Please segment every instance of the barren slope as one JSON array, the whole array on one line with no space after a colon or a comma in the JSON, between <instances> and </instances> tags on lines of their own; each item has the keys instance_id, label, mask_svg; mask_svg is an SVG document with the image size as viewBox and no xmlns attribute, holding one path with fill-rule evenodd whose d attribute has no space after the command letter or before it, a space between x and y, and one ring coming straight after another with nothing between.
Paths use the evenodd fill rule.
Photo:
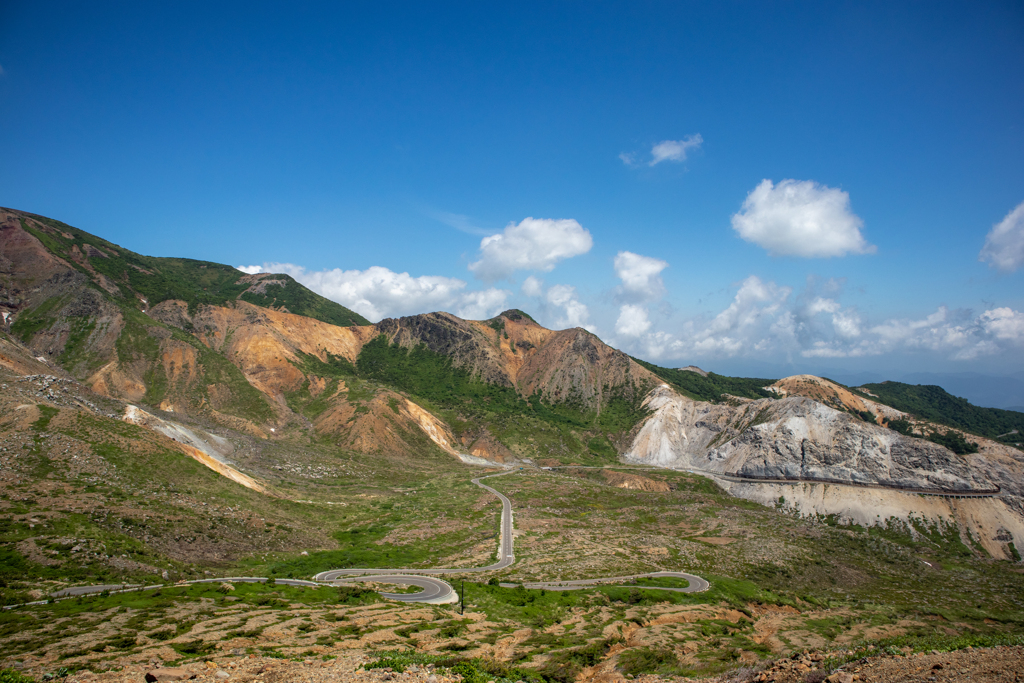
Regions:
<instances>
[{"instance_id":1,"label":"barren slope","mask_svg":"<svg viewBox=\"0 0 1024 683\"><path fill-rule=\"evenodd\" d=\"M977 454L960 456L937 444L901 434L802 396L744 402L736 406L691 401L662 384L648 395L646 402L653 413L638 429L626 458L634 462L697 470L726 475L719 483L733 494L767 504L780 502L805 514L834 514L847 521L868 525L883 523L890 517L905 519L917 516L957 526L997 556L1011 556L1007 543L1024 542L1024 520L1020 484L1024 477L1024 453L989 440L977 439L981 448ZM813 387L825 400L842 398L831 383L804 376L777 383L781 388ZM907 489L946 492L950 494L999 491L999 496L961 502L909 493ZM857 410L871 409L866 400ZM789 480L798 483L776 483L769 480Z\"/></svg>"}]
</instances>

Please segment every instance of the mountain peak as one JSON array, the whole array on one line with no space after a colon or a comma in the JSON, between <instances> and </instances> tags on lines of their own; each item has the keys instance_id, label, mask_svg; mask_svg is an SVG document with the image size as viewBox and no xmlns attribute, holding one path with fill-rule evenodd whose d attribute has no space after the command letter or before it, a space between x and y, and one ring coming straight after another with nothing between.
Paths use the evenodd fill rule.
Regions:
<instances>
[{"instance_id":1,"label":"mountain peak","mask_svg":"<svg viewBox=\"0 0 1024 683\"><path fill-rule=\"evenodd\" d=\"M496 318L503 317L511 321L518 322L518 321L527 320L533 324L540 325L533 317L519 309L509 309L499 314Z\"/></svg>"}]
</instances>

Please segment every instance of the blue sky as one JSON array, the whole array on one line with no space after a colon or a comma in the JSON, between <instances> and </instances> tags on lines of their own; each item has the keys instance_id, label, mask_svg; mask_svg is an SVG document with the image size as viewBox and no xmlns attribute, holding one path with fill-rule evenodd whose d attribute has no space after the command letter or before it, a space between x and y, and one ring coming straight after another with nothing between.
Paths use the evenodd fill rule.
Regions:
<instances>
[{"instance_id":1,"label":"blue sky","mask_svg":"<svg viewBox=\"0 0 1024 683\"><path fill-rule=\"evenodd\" d=\"M0 3L0 204L60 219L145 254L182 256L290 272L308 285L374 319L440 309L482 318L514 305L550 327L584 325L615 346L669 366L696 364L723 372L938 371L1020 372L1024 367L1024 58L1024 6L1019 2L959 3L702 3L322 4L302 7L220 3Z\"/></svg>"}]
</instances>

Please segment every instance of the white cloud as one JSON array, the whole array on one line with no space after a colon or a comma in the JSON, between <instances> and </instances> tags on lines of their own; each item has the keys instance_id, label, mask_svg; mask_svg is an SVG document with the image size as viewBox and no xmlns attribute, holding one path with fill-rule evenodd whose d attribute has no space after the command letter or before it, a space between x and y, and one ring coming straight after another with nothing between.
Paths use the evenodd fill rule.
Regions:
<instances>
[{"instance_id":1,"label":"white cloud","mask_svg":"<svg viewBox=\"0 0 1024 683\"><path fill-rule=\"evenodd\" d=\"M1024 265L1024 202L1022 202L988 233L985 244L979 255L979 260L988 261L990 265L1007 272L1012 272Z\"/></svg>"},{"instance_id":2,"label":"white cloud","mask_svg":"<svg viewBox=\"0 0 1024 683\"><path fill-rule=\"evenodd\" d=\"M773 282L765 282L755 276L750 276L742 282L730 306L716 316L707 329L706 337L724 334L735 334L745 329L751 329L777 312L792 292L791 288L777 285Z\"/></svg>"},{"instance_id":3,"label":"white cloud","mask_svg":"<svg viewBox=\"0 0 1024 683\"><path fill-rule=\"evenodd\" d=\"M263 272L262 266L256 265L244 266L236 266L236 269L245 273L250 274L257 274Z\"/></svg>"},{"instance_id":4,"label":"white cloud","mask_svg":"<svg viewBox=\"0 0 1024 683\"><path fill-rule=\"evenodd\" d=\"M594 246L591 234L573 219L536 219L529 216L518 224L510 223L502 233L483 238L480 245L480 259L469 265L469 269L478 277L486 281L492 281L509 277L517 270L536 270L544 272L550 272L559 261L586 253Z\"/></svg>"},{"instance_id":5,"label":"white cloud","mask_svg":"<svg viewBox=\"0 0 1024 683\"><path fill-rule=\"evenodd\" d=\"M701 134L694 134L679 140L665 140L653 145L650 152L651 158L645 165L652 167L665 161L685 162L689 150L697 149L704 143ZM623 152L618 155L620 160L627 166L632 167L638 166L637 154L629 152Z\"/></svg>"},{"instance_id":6,"label":"white cloud","mask_svg":"<svg viewBox=\"0 0 1024 683\"><path fill-rule=\"evenodd\" d=\"M528 276L524 281L521 287L521 291L526 295L532 297L537 297L542 296L544 281L534 276Z\"/></svg>"},{"instance_id":7,"label":"white cloud","mask_svg":"<svg viewBox=\"0 0 1024 683\"><path fill-rule=\"evenodd\" d=\"M837 312L832 316L833 327L837 335L847 338L854 338L861 336L861 319L855 312Z\"/></svg>"},{"instance_id":8,"label":"white cloud","mask_svg":"<svg viewBox=\"0 0 1024 683\"><path fill-rule=\"evenodd\" d=\"M310 289L359 313L372 321L378 321L383 318L443 310L449 310L462 317L481 319L489 318L501 311L510 292L493 288L480 291L465 292L466 281L440 276L412 276L408 273L396 273L384 267L374 266L361 271L336 269L310 272L298 265L286 263L265 263L258 272L287 273Z\"/></svg>"},{"instance_id":9,"label":"white cloud","mask_svg":"<svg viewBox=\"0 0 1024 683\"><path fill-rule=\"evenodd\" d=\"M667 358L711 358L730 357L748 353L762 355L794 345L796 321L792 313L784 307L792 292L791 288L764 281L753 275L743 281L729 306L711 319L700 317L686 321L677 334L655 331L642 336L637 343L645 357L654 359Z\"/></svg>"},{"instance_id":10,"label":"white cloud","mask_svg":"<svg viewBox=\"0 0 1024 683\"><path fill-rule=\"evenodd\" d=\"M563 309L564 316L556 321L555 326L560 329L577 327L581 327L595 333L597 329L588 323L589 319L589 310L587 306L579 301L575 287L567 285L555 285L548 290L546 298L549 303Z\"/></svg>"},{"instance_id":11,"label":"white cloud","mask_svg":"<svg viewBox=\"0 0 1024 683\"><path fill-rule=\"evenodd\" d=\"M1024 313L1008 307L992 308L979 314L940 307L931 314L917 318L896 318L869 325L855 308L845 307L835 298L815 295L820 286L812 280L800 297L793 298L791 288L750 276L740 283L730 305L712 317L696 317L684 322L673 331L658 330L649 320L647 308L640 304L620 306L616 330L628 350L648 359L693 362L744 356L763 360L770 357L839 358L856 358L894 353L930 353L956 361L968 361L985 356L1003 355L1012 359L1024 346ZM839 282L824 282L825 289L838 291Z\"/></svg>"},{"instance_id":12,"label":"white cloud","mask_svg":"<svg viewBox=\"0 0 1024 683\"><path fill-rule=\"evenodd\" d=\"M980 317L980 323L986 332L1000 340L1010 341L1016 344L1024 343L1024 314L1005 307L985 311Z\"/></svg>"},{"instance_id":13,"label":"white cloud","mask_svg":"<svg viewBox=\"0 0 1024 683\"><path fill-rule=\"evenodd\" d=\"M669 265L666 261L633 253L628 251L619 251L614 261L615 274L623 281L619 292L622 298L635 302L651 300L663 296L665 289L660 273Z\"/></svg>"},{"instance_id":14,"label":"white cloud","mask_svg":"<svg viewBox=\"0 0 1024 683\"><path fill-rule=\"evenodd\" d=\"M860 232L863 221L850 210L848 193L810 181L783 180L777 186L765 178L746 198L739 213L732 216L732 227L743 239L763 247L772 255L791 255L809 258L843 256L849 253L875 253L876 247L867 243Z\"/></svg>"},{"instance_id":15,"label":"white cloud","mask_svg":"<svg viewBox=\"0 0 1024 683\"><path fill-rule=\"evenodd\" d=\"M672 161L681 162L686 160L687 156L687 150L699 148L703 141L701 134L695 134L679 140L666 140L656 144L652 148L651 152L652 158L648 165L653 166L664 161Z\"/></svg>"},{"instance_id":16,"label":"white cloud","mask_svg":"<svg viewBox=\"0 0 1024 683\"><path fill-rule=\"evenodd\" d=\"M807 306L807 313L810 315L815 315L819 313L836 313L841 307L839 303L832 299L817 297Z\"/></svg>"},{"instance_id":17,"label":"white cloud","mask_svg":"<svg viewBox=\"0 0 1024 683\"><path fill-rule=\"evenodd\" d=\"M933 351L944 354L955 360L967 360L1008 351L1024 345L1024 313L1005 307L985 311L976 317L969 311L950 311L945 307L939 307L934 313L922 319L914 320L902 319L890 320L869 330L876 337L872 340L864 340L862 344L869 345L875 354L904 349Z\"/></svg>"},{"instance_id":18,"label":"white cloud","mask_svg":"<svg viewBox=\"0 0 1024 683\"><path fill-rule=\"evenodd\" d=\"M861 333L861 318L855 311L843 311L840 303L833 299L820 297L814 298L801 312L800 318L805 326L811 324L810 319L819 314L830 314L832 327L836 335L846 338L858 337Z\"/></svg>"},{"instance_id":19,"label":"white cloud","mask_svg":"<svg viewBox=\"0 0 1024 683\"><path fill-rule=\"evenodd\" d=\"M627 304L620 307L620 314L616 323L615 329L618 334L631 337L637 337L643 334L649 330L651 325L646 308L641 305Z\"/></svg>"},{"instance_id":20,"label":"white cloud","mask_svg":"<svg viewBox=\"0 0 1024 683\"><path fill-rule=\"evenodd\" d=\"M505 303L511 292L494 288L462 294L460 306L454 313L461 318L473 320L482 320L492 318L498 313L505 309Z\"/></svg>"}]
</instances>

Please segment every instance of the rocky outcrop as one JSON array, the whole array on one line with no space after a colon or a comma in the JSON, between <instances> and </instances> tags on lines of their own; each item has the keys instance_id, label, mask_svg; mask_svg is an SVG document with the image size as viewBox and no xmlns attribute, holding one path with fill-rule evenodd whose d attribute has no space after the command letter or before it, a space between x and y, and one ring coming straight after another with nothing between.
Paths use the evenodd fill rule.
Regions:
<instances>
[{"instance_id":1,"label":"rocky outcrop","mask_svg":"<svg viewBox=\"0 0 1024 683\"><path fill-rule=\"evenodd\" d=\"M437 312L394 319L385 319L376 324L377 332L387 336L391 342L406 347L424 345L433 352L452 358L453 366L465 369L486 382L509 387L515 386L515 375L503 360L501 345L495 337L496 329L478 325L444 312Z\"/></svg>"},{"instance_id":2,"label":"rocky outcrop","mask_svg":"<svg viewBox=\"0 0 1024 683\"><path fill-rule=\"evenodd\" d=\"M756 400L736 407L691 401L663 384L651 392L645 403L654 413L639 427L627 460L663 466L694 468L751 479L789 479L884 486L903 489L936 489L952 491L986 491L996 486L971 466L971 462L934 443L902 435L805 397Z\"/></svg>"},{"instance_id":3,"label":"rocky outcrop","mask_svg":"<svg viewBox=\"0 0 1024 683\"><path fill-rule=\"evenodd\" d=\"M122 418L126 422L150 429L174 441L174 448L221 475L248 488L264 494L273 495L265 486L251 477L235 469L224 457L232 448L230 442L223 438L188 428L183 425L162 419L148 413L132 405L128 405Z\"/></svg>"},{"instance_id":4,"label":"rocky outcrop","mask_svg":"<svg viewBox=\"0 0 1024 683\"><path fill-rule=\"evenodd\" d=\"M464 368L485 382L515 388L524 398L538 395L551 402L569 404L586 411L598 411L613 397L637 399L660 380L625 354L605 344L593 334L580 328L557 331L545 329L519 311L510 310L488 321L468 321L444 312L381 320L375 328L393 342L409 348L423 343L432 351L450 357L456 367Z\"/></svg>"},{"instance_id":5,"label":"rocky outcrop","mask_svg":"<svg viewBox=\"0 0 1024 683\"><path fill-rule=\"evenodd\" d=\"M644 402L653 413L636 428L627 461L692 470L710 476L732 495L807 515L833 515L840 521L868 526L889 524L892 519L958 529L965 543L979 544L994 557L1013 559L1009 544L1024 545L1024 453L1003 444L972 436L980 452L961 457L931 441L905 436L850 413L799 395L745 402L734 406L688 400L663 384L651 391ZM826 380L804 376L776 382L780 395L812 390L842 408L873 413L877 418L894 419L871 401L846 406L851 399Z\"/></svg>"},{"instance_id":6,"label":"rocky outcrop","mask_svg":"<svg viewBox=\"0 0 1024 683\"><path fill-rule=\"evenodd\" d=\"M841 411L849 411L872 414L876 423L881 424L894 419L909 418L907 414L889 406L868 399L854 393L845 387L824 378L804 374L784 378L764 388L782 397L793 396L801 396L812 399Z\"/></svg>"}]
</instances>

